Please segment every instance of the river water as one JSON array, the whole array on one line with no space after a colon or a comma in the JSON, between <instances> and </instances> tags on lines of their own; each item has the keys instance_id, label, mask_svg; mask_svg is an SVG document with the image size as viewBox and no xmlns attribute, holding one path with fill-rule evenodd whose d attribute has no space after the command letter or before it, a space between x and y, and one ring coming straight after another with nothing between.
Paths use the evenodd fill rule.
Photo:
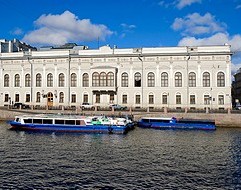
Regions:
<instances>
[{"instance_id":1,"label":"river water","mask_svg":"<svg viewBox=\"0 0 241 190\"><path fill-rule=\"evenodd\" d=\"M8 124L0 121L0 189L92 189L96 190L127 189L201 189L241 189L241 129L232 129L222 128L212 131L162 130L145 129L137 128L125 135L91 134L73 134L33 133L8 130Z\"/></svg>"}]
</instances>

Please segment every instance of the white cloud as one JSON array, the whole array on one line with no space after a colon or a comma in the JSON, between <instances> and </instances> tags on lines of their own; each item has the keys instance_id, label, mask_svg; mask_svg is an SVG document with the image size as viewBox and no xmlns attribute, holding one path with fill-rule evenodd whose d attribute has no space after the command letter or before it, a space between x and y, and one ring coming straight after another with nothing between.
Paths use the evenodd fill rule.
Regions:
<instances>
[{"instance_id":1,"label":"white cloud","mask_svg":"<svg viewBox=\"0 0 241 190\"><path fill-rule=\"evenodd\" d=\"M179 9L186 8L184 7L189 6L195 3L200 3L203 1L201 0L176 0L172 1L166 0L162 0L158 2L158 5L162 6L166 8L173 6Z\"/></svg>"},{"instance_id":2,"label":"white cloud","mask_svg":"<svg viewBox=\"0 0 241 190\"><path fill-rule=\"evenodd\" d=\"M129 25L125 23L122 23L121 25L123 29L124 30L128 30L128 31L136 28L136 26L132 24L133 25Z\"/></svg>"},{"instance_id":3,"label":"white cloud","mask_svg":"<svg viewBox=\"0 0 241 190\"><path fill-rule=\"evenodd\" d=\"M15 28L14 30L10 32L12 35L22 35L23 34L23 30L20 28Z\"/></svg>"},{"instance_id":4,"label":"white cloud","mask_svg":"<svg viewBox=\"0 0 241 190\"><path fill-rule=\"evenodd\" d=\"M232 68L231 73L233 74L237 73L237 72L241 67L241 62L239 63L235 63L237 64L232 63L231 68Z\"/></svg>"},{"instance_id":5,"label":"white cloud","mask_svg":"<svg viewBox=\"0 0 241 190\"><path fill-rule=\"evenodd\" d=\"M236 9L240 9L241 8L241 4L239 5L238 6L237 4Z\"/></svg>"},{"instance_id":6,"label":"white cloud","mask_svg":"<svg viewBox=\"0 0 241 190\"><path fill-rule=\"evenodd\" d=\"M226 27L226 24L218 22L215 18L215 16L214 16L209 13L207 13L203 16L202 16L198 13L194 13L188 15L183 18L176 18L171 27L172 27L173 30L178 31L182 31L182 34L185 35L193 35L212 34L217 32L221 32L225 31Z\"/></svg>"},{"instance_id":7,"label":"white cloud","mask_svg":"<svg viewBox=\"0 0 241 190\"><path fill-rule=\"evenodd\" d=\"M181 46L194 46L213 45L222 45L226 43L230 45L231 45L231 50L234 54L233 55L232 63L233 61L232 68L232 73L235 73L239 67L240 69L241 67L241 35L239 34L231 36L227 33L217 33L212 36L205 38L185 37L179 41L178 45Z\"/></svg>"},{"instance_id":8,"label":"white cloud","mask_svg":"<svg viewBox=\"0 0 241 190\"><path fill-rule=\"evenodd\" d=\"M201 0L177 0L177 5L175 6L179 9L181 9L187 6L189 6L194 3L200 3L203 1Z\"/></svg>"},{"instance_id":9,"label":"white cloud","mask_svg":"<svg viewBox=\"0 0 241 190\"><path fill-rule=\"evenodd\" d=\"M99 38L101 40L105 40L106 37L111 35L114 33L108 29L105 25L99 24L92 24L89 19L84 19L80 20L77 16L72 13L68 11L63 12L65 13L54 15L51 14L47 15L43 15L38 18L35 22L37 29L30 32L24 36L23 41L26 41L27 43L44 45L42 44L55 45L60 45L69 42L83 42L95 40Z\"/></svg>"},{"instance_id":10,"label":"white cloud","mask_svg":"<svg viewBox=\"0 0 241 190\"><path fill-rule=\"evenodd\" d=\"M127 33L129 33L133 32L133 31L136 27L136 26L132 24L131 25L125 24L127 23L123 23L121 24L122 30L122 34L121 32L120 38L122 38L126 37Z\"/></svg>"},{"instance_id":11,"label":"white cloud","mask_svg":"<svg viewBox=\"0 0 241 190\"><path fill-rule=\"evenodd\" d=\"M230 44L231 46L232 51L236 52L237 51L241 51L241 35L238 34L236 35L231 36L227 33L218 33L206 38L198 38L187 36L189 37L185 37L179 41L178 45L181 46L193 46L210 45L222 45L226 43Z\"/></svg>"}]
</instances>

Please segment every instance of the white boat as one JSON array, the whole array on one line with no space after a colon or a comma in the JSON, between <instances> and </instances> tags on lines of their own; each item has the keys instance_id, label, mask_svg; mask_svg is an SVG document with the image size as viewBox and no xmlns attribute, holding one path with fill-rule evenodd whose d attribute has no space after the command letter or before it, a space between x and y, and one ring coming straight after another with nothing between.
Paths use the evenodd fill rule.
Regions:
<instances>
[{"instance_id":1,"label":"white boat","mask_svg":"<svg viewBox=\"0 0 241 190\"><path fill-rule=\"evenodd\" d=\"M123 118L119 118L102 116L91 116L93 117L87 116L69 115L51 114L41 114L37 115L29 115L15 116L15 119L9 122L12 129L20 130L35 131L41 131L64 132L83 132L104 133L108 133L123 134L127 132L134 127L134 123L131 120Z\"/></svg>"}]
</instances>

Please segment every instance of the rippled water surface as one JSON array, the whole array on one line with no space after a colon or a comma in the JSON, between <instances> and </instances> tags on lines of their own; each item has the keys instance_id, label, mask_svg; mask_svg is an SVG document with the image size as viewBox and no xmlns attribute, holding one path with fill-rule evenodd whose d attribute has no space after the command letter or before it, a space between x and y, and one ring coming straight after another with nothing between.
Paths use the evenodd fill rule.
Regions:
<instances>
[{"instance_id":1,"label":"rippled water surface","mask_svg":"<svg viewBox=\"0 0 241 190\"><path fill-rule=\"evenodd\" d=\"M35 133L20 132L8 130L8 125L0 121L0 189L201 189L241 189L241 129L219 129L213 132L198 131L164 130L141 129L137 128L125 135L87 134L57 134Z\"/></svg>"}]
</instances>

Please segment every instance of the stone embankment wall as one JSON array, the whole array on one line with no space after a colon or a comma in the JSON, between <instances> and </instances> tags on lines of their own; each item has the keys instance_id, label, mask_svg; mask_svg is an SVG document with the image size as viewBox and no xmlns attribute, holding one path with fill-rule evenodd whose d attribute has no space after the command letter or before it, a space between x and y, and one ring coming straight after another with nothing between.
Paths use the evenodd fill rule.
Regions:
<instances>
[{"instance_id":1,"label":"stone embankment wall","mask_svg":"<svg viewBox=\"0 0 241 190\"><path fill-rule=\"evenodd\" d=\"M144 116L161 117L174 117L179 118L202 119L210 119L215 120L217 127L240 127L241 129L241 114L236 113L182 113L174 113L152 112L126 112L114 111L116 112L110 111L90 111L70 110L66 111L58 110L11 110L4 109L0 110L0 119L3 120L10 120L14 118L14 116L19 115L33 114L42 113L52 113L73 114L94 115L133 115L134 120L136 121L140 119L140 118Z\"/></svg>"}]
</instances>

